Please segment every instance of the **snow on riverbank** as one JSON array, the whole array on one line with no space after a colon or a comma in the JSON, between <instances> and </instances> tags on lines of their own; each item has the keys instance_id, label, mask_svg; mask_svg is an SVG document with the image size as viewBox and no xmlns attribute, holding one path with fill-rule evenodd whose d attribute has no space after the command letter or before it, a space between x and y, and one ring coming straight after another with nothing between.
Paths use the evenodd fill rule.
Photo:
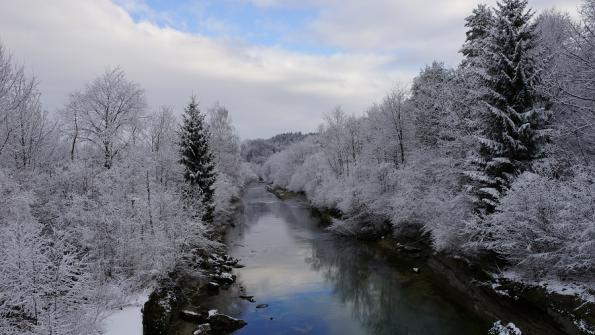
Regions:
<instances>
[{"instance_id":1,"label":"snow on riverbank","mask_svg":"<svg viewBox=\"0 0 595 335\"><path fill-rule=\"evenodd\" d=\"M143 335L142 318L142 313L141 311L144 304L148 299L151 292L147 290L132 297L127 304L123 305L121 309L114 311L103 320L103 335Z\"/></svg>"},{"instance_id":2,"label":"snow on riverbank","mask_svg":"<svg viewBox=\"0 0 595 335\"><path fill-rule=\"evenodd\" d=\"M504 271L498 274L494 274L494 278L499 279L505 279L524 284L529 286L536 285L545 289L549 293L570 296L575 296L577 297L586 303L595 303L595 297L592 292L592 286L585 284L562 282L560 280L553 278L547 278L537 282L530 281L514 271L508 270L509 271Z\"/></svg>"}]
</instances>

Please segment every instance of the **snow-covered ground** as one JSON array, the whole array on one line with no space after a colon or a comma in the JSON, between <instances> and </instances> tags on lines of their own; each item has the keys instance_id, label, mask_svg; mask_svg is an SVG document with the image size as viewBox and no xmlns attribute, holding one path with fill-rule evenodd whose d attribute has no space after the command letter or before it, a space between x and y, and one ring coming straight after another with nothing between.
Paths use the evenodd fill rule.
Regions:
<instances>
[{"instance_id":1,"label":"snow-covered ground","mask_svg":"<svg viewBox=\"0 0 595 335\"><path fill-rule=\"evenodd\" d=\"M595 303L595 297L592 293L592 286L586 283L581 284L577 283L564 283L555 278L547 278L537 282L533 282L526 279L521 275L516 272L511 270L507 270L497 274L493 274L496 279L500 278L514 281L526 284L527 285L537 285L544 288L549 293L555 293L561 295L575 296L581 299L582 301L590 303Z\"/></svg>"},{"instance_id":2,"label":"snow-covered ground","mask_svg":"<svg viewBox=\"0 0 595 335\"><path fill-rule=\"evenodd\" d=\"M150 291L145 291L133 297L128 304L124 305L121 310L114 310L103 322L104 335L143 335L142 318L142 314L141 310L144 304L148 299Z\"/></svg>"}]
</instances>

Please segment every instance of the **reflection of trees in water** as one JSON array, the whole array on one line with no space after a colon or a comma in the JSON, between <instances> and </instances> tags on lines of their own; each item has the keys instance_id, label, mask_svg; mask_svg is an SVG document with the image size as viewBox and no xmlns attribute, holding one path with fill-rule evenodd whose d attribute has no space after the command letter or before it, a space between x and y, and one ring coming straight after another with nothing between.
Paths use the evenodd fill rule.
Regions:
<instances>
[{"instance_id":1,"label":"reflection of trees in water","mask_svg":"<svg viewBox=\"0 0 595 335\"><path fill-rule=\"evenodd\" d=\"M260 218L272 212L271 206L276 206L275 198L270 198L273 196L262 189L248 188L242 200L242 203L240 207L241 211L237 216L235 224L235 228L230 230L226 239L233 242L242 240L245 235L250 229L252 224L256 223Z\"/></svg>"},{"instance_id":2,"label":"reflection of trees in water","mask_svg":"<svg viewBox=\"0 0 595 335\"><path fill-rule=\"evenodd\" d=\"M384 255L377 248L360 242L333 238L315 239L312 243L312 267L323 274L326 280L333 285L336 296L351 309L353 316L373 334L453 334L468 333L470 325L465 325L465 321L452 312L447 305L437 299L428 280L421 276L411 274L409 266L405 265L403 271L388 265Z\"/></svg>"},{"instance_id":3,"label":"reflection of trees in water","mask_svg":"<svg viewBox=\"0 0 595 335\"><path fill-rule=\"evenodd\" d=\"M342 302L350 306L354 317L362 323L372 334L406 334L406 327L400 326L396 320L395 309L402 304L400 293L397 287L401 284L394 278L379 278L379 268L374 268L371 264L375 263L375 255L366 246L356 247L349 241L343 240L339 242L332 240L314 240L312 254L312 265L315 270L322 272L324 276L334 287L335 293Z\"/></svg>"},{"instance_id":4,"label":"reflection of trees in water","mask_svg":"<svg viewBox=\"0 0 595 335\"><path fill-rule=\"evenodd\" d=\"M285 221L294 232L313 232L318 236L310 241L312 245L311 255L307 260L315 271L321 272L327 281L333 284L335 293L341 302L349 306L355 318L359 321L373 334L411 334L411 330L403 320L410 320L420 317L413 313L406 302L412 299L404 297L402 285L407 283L406 279L397 275L395 271L388 271L385 265L377 266L385 261L368 246L359 242L335 238L317 229L318 221L313 218L309 208L298 202L282 202L268 203L260 209L254 205L251 209L260 211L260 216L264 212L271 212ZM294 236L300 240L302 236Z\"/></svg>"},{"instance_id":5,"label":"reflection of trees in water","mask_svg":"<svg viewBox=\"0 0 595 335\"><path fill-rule=\"evenodd\" d=\"M243 220L234 231L240 239L261 217L270 214L286 222L295 239L311 244L311 254L306 261L310 263L313 269L323 274L324 278L332 285L337 298L350 309L356 319L372 334L453 334L472 333L457 314L448 311L449 306L438 301L433 293L429 280L422 275L411 274L411 264L389 265L383 254L375 247L361 242L345 239L338 239L319 230L317 219L313 218L309 207L299 201L279 201L272 195L262 190L253 190L245 199ZM313 233L315 238L306 237Z\"/></svg>"},{"instance_id":6,"label":"reflection of trees in water","mask_svg":"<svg viewBox=\"0 0 595 335\"><path fill-rule=\"evenodd\" d=\"M316 228L315 222L311 215L309 208L297 201L286 201L284 202L279 202L271 205L271 211L277 216L286 222L290 228L294 228L300 231L310 231Z\"/></svg>"},{"instance_id":7,"label":"reflection of trees in water","mask_svg":"<svg viewBox=\"0 0 595 335\"><path fill-rule=\"evenodd\" d=\"M328 282L333 284L335 293L341 302L349 306L355 318L361 322L372 334L412 334L405 323L399 323L403 320L410 320L420 316L411 312L410 308L402 310L410 299L402 297L403 289L401 285L406 284L406 279L397 277L394 271L387 271L386 266L375 266L385 261L371 248L361 243L343 239L337 239L322 232L318 227L318 221L311 216L310 208L297 201L252 203L246 206L246 222L254 222L261 216L271 213L285 221L294 232L314 232L318 238L311 239L311 256L307 260L315 271L321 272ZM294 238L302 239L301 235ZM397 316L399 312L403 317Z\"/></svg>"}]
</instances>

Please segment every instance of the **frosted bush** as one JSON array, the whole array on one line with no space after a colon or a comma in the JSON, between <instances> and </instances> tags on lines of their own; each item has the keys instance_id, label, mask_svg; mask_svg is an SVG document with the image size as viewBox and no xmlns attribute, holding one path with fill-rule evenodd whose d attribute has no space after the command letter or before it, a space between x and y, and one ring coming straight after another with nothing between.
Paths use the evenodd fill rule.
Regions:
<instances>
[{"instance_id":1,"label":"frosted bush","mask_svg":"<svg viewBox=\"0 0 595 335\"><path fill-rule=\"evenodd\" d=\"M477 239L479 246L496 251L510 261L520 270L531 277L540 278L554 274L562 277L591 276L595 273L595 208L594 203L595 185L592 173L577 171L576 175L569 180L557 180L527 172L518 177L497 208L496 213L479 224Z\"/></svg>"}]
</instances>

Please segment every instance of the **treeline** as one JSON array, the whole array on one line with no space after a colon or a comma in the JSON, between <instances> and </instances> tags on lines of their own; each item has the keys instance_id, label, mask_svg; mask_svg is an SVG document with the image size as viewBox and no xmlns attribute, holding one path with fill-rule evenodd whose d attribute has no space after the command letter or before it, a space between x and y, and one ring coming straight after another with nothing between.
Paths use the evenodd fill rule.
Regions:
<instances>
[{"instance_id":1,"label":"treeline","mask_svg":"<svg viewBox=\"0 0 595 335\"><path fill-rule=\"evenodd\" d=\"M100 322L109 310L122 303L130 293L152 284L186 259L196 248L209 249L215 245L205 237L210 227L224 219L247 177L240 159L239 139L231 123L229 112L218 104L203 114L193 97L185 110L182 127L172 107L148 108L144 91L139 84L128 79L120 68L109 70L70 95L67 104L52 116L42 108L36 80L26 75L24 69L16 65L5 48L0 48L0 255L0 334L92 334L100 332Z\"/></svg>"},{"instance_id":2,"label":"treeline","mask_svg":"<svg viewBox=\"0 0 595 335\"><path fill-rule=\"evenodd\" d=\"M330 229L343 234L378 236L414 227L428 234L437 250L468 255L494 253L510 264L509 274L532 281L557 280L580 283L592 289L595 270L595 171L592 166L595 152L595 0L585 0L580 9L580 20L575 21L565 14L551 10L535 16L525 0L503 0L496 7L478 6L466 20L466 41L461 50L463 61L454 69L437 62L425 67L409 87L397 87L359 117L347 115L340 108L325 116L325 124L320 132L270 157L259 170L265 180L293 191L304 191L315 206L339 209L344 215L344 220L336 220Z\"/></svg>"},{"instance_id":3,"label":"treeline","mask_svg":"<svg viewBox=\"0 0 595 335\"><path fill-rule=\"evenodd\" d=\"M276 153L282 151L292 144L300 141L309 136L300 132L292 133L290 132L276 135L268 139L253 139L244 141L241 146L241 155L244 161L252 164L261 165L271 156Z\"/></svg>"}]
</instances>

